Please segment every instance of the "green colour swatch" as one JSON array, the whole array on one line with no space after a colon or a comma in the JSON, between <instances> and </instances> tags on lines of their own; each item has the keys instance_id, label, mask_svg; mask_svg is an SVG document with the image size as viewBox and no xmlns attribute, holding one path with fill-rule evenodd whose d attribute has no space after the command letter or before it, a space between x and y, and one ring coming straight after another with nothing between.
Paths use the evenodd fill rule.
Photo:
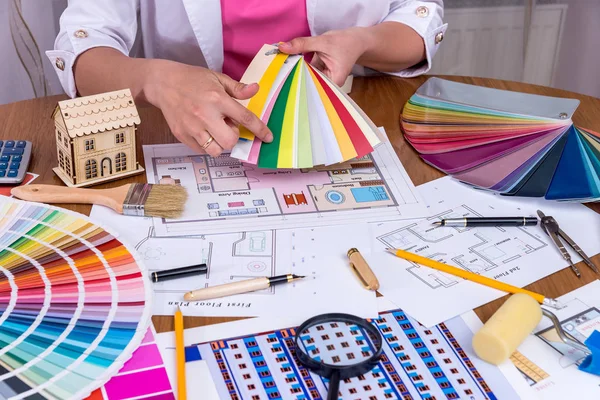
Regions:
<instances>
[{"instance_id":1,"label":"green colour swatch","mask_svg":"<svg viewBox=\"0 0 600 400\"><path fill-rule=\"evenodd\" d=\"M287 78L277 98L267 124L273 135L273 141L270 143L262 143L257 165L261 168L265 168L276 169L279 154L279 147L281 139L282 129L285 113L288 98L294 76L299 64L298 62Z\"/></svg>"}]
</instances>

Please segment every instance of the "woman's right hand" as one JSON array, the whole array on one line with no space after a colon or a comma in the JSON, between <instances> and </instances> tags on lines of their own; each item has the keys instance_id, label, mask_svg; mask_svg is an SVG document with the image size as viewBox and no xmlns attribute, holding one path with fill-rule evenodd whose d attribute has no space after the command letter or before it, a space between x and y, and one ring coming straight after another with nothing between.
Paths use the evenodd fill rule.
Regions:
<instances>
[{"instance_id":1,"label":"woman's right hand","mask_svg":"<svg viewBox=\"0 0 600 400\"><path fill-rule=\"evenodd\" d=\"M219 155L225 150L231 150L238 141L239 133L237 126L244 126L264 142L271 142L273 138L272 134L265 124L253 113L234 99L242 100L248 99L258 92L258 84L245 85L236 81L225 75L207 69L164 60L152 60L153 64L147 77L143 90L147 101L160 108L172 132L178 140L199 153L207 153L214 157ZM203 149L212 136L213 140Z\"/></svg>"}]
</instances>

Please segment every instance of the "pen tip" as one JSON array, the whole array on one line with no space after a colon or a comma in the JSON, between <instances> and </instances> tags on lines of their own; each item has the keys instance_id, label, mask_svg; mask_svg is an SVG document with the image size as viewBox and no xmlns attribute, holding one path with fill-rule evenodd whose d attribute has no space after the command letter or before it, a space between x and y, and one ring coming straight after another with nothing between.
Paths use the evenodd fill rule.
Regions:
<instances>
[{"instance_id":1,"label":"pen tip","mask_svg":"<svg viewBox=\"0 0 600 400\"><path fill-rule=\"evenodd\" d=\"M386 251L393 254L396 254L396 249L390 248L386 248Z\"/></svg>"},{"instance_id":2,"label":"pen tip","mask_svg":"<svg viewBox=\"0 0 600 400\"><path fill-rule=\"evenodd\" d=\"M292 274L293 279L301 279L305 278L305 276L301 276L293 274L293 276Z\"/></svg>"},{"instance_id":3,"label":"pen tip","mask_svg":"<svg viewBox=\"0 0 600 400\"><path fill-rule=\"evenodd\" d=\"M432 225L439 226L443 225L442 224L442 221L436 221L432 223Z\"/></svg>"}]
</instances>

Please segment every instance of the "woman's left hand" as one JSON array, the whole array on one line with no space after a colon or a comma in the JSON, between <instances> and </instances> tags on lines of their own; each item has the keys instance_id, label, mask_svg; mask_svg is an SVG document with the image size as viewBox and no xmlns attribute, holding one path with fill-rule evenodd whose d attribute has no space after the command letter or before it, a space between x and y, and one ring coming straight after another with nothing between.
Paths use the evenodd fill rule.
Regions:
<instances>
[{"instance_id":1,"label":"woman's left hand","mask_svg":"<svg viewBox=\"0 0 600 400\"><path fill-rule=\"evenodd\" d=\"M330 31L319 36L309 37L302 37L294 39L290 42L279 44L279 50L284 53L289 54L314 53L311 64L322 72L335 83L340 86L344 84L353 67L366 50L366 36L368 33L362 28L359 27L340 30Z\"/></svg>"}]
</instances>

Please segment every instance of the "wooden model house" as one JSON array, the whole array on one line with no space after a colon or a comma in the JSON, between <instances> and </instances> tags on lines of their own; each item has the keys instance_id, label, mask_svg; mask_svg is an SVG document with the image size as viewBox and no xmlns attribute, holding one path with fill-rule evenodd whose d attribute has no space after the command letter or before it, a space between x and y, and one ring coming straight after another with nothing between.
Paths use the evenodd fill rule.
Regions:
<instances>
[{"instance_id":1,"label":"wooden model house","mask_svg":"<svg viewBox=\"0 0 600 400\"><path fill-rule=\"evenodd\" d=\"M55 123L55 132L57 147L58 166L52 170L64 181L67 186L76 187L88 186L140 173L145 170L136 162L136 148L135 133L140 120L133 98L129 89L77 98L59 102L52 116Z\"/></svg>"}]
</instances>

